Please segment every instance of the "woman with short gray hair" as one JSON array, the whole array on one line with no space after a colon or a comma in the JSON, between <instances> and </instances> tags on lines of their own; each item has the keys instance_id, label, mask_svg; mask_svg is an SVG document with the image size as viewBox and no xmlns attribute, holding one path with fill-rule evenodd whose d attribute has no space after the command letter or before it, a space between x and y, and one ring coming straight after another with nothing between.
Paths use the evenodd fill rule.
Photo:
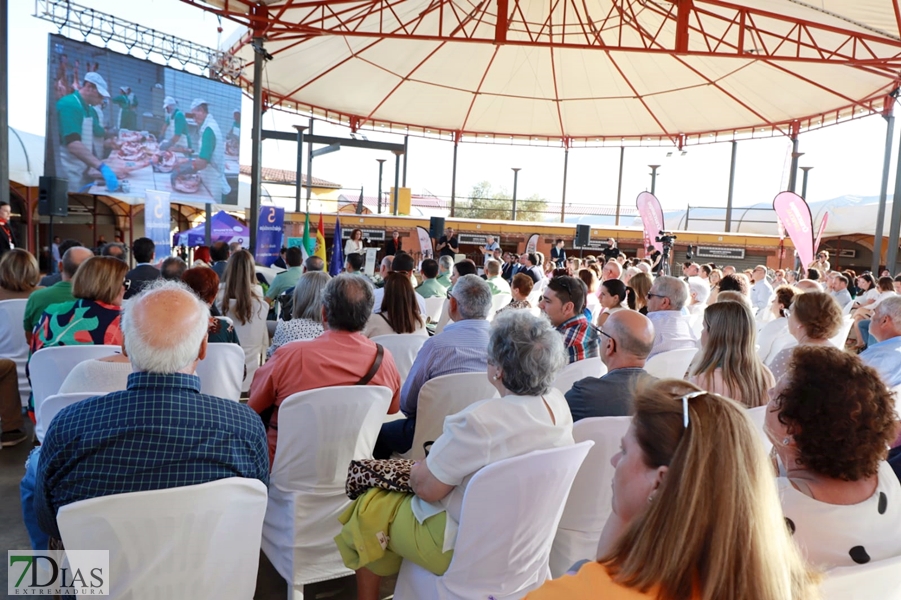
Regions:
<instances>
[{"instance_id":1,"label":"woman with short gray hair","mask_svg":"<svg viewBox=\"0 0 901 600\"><path fill-rule=\"evenodd\" d=\"M292 319L288 321L278 319L272 344L267 351L267 359L281 346L292 341L314 339L323 333L322 315L323 291L331 278L326 272L306 272L300 278L294 289Z\"/></svg>"},{"instance_id":2,"label":"woman with short gray hair","mask_svg":"<svg viewBox=\"0 0 901 600\"><path fill-rule=\"evenodd\" d=\"M529 311L512 310L496 317L489 336L487 377L501 396L475 402L463 410L444 419L443 432L433 444L427 457L410 468L410 481L414 494L401 494L373 488L360 497L339 519L345 526L335 539L347 566L357 571L358 600L376 600L379 596L380 577L397 574L403 559L411 560L436 575L444 574L452 559L453 538L444 539L446 532L456 532L466 487L473 474L489 464L535 451L572 445L572 416L563 394L550 386L566 360L562 339L546 318L533 316ZM358 553L357 548L369 540L361 531L382 531L387 535L383 553Z\"/></svg>"}]
</instances>

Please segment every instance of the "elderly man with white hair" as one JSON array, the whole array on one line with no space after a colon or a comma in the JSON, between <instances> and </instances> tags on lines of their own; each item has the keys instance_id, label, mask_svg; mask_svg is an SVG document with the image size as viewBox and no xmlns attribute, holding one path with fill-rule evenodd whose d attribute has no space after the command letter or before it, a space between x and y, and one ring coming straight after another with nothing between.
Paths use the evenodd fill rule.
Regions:
<instances>
[{"instance_id":1,"label":"elderly man with white hair","mask_svg":"<svg viewBox=\"0 0 901 600\"><path fill-rule=\"evenodd\" d=\"M876 308L870 322L869 333L879 342L870 346L858 356L866 364L874 368L880 375L888 387L893 387L901 385L901 296L891 296L881 301Z\"/></svg>"},{"instance_id":2,"label":"elderly man with white hair","mask_svg":"<svg viewBox=\"0 0 901 600\"><path fill-rule=\"evenodd\" d=\"M698 340L691 327L689 315L682 312L688 300L688 287L684 281L671 276L659 276L654 282L647 296L648 317L653 324L655 332L655 338L652 350L648 358L660 353L685 348L698 349Z\"/></svg>"},{"instance_id":3,"label":"elderly man with white hair","mask_svg":"<svg viewBox=\"0 0 901 600\"><path fill-rule=\"evenodd\" d=\"M711 292L708 282L700 277L689 277L687 282L689 290L689 301L688 310L691 315L703 315L708 300Z\"/></svg>"},{"instance_id":4,"label":"elderly man with white hair","mask_svg":"<svg viewBox=\"0 0 901 600\"><path fill-rule=\"evenodd\" d=\"M84 400L62 410L52 421L40 450L34 506L41 529L50 536L61 538L55 516L61 506L100 496L187 486L233 477L254 478L268 484L268 460L265 431L258 415L242 404L200 393L201 381L194 373L197 363L206 356L209 309L191 290L179 282L160 280L124 305L122 319L123 347L133 366L126 390Z\"/></svg>"},{"instance_id":5,"label":"elderly man with white hair","mask_svg":"<svg viewBox=\"0 0 901 600\"><path fill-rule=\"evenodd\" d=\"M389 458L392 452L406 452L411 448L415 431L415 422L419 395L422 388L428 381L444 375L485 371L490 324L486 319L492 307L492 294L489 285L477 275L469 274L457 279L446 303L453 323L447 325L441 333L427 340L417 355L401 391L400 409L408 418L385 423L382 427L373 454L377 458Z\"/></svg>"}]
</instances>

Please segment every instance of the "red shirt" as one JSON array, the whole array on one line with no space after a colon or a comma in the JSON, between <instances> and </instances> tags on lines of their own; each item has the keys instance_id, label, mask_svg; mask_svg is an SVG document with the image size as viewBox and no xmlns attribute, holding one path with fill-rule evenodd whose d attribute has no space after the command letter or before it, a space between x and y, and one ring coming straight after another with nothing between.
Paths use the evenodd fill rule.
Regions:
<instances>
[{"instance_id":1,"label":"red shirt","mask_svg":"<svg viewBox=\"0 0 901 600\"><path fill-rule=\"evenodd\" d=\"M326 387L354 385L367 374L376 357L376 344L359 333L327 330L315 339L288 343L279 347L270 359L256 371L250 390L249 406L259 414L272 405L276 407L269 424L278 426L278 406L289 396L299 392ZM394 391L388 414L396 413L399 409L401 381L393 357L386 349L380 368L368 385L383 386ZM274 457L277 439L277 428L269 427L268 433L270 465Z\"/></svg>"}]
</instances>

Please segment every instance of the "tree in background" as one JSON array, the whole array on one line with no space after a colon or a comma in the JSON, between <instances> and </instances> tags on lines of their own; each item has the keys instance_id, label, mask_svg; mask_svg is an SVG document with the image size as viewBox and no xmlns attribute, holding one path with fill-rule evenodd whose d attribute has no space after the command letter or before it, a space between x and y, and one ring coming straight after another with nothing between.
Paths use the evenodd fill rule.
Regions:
<instances>
[{"instance_id":1,"label":"tree in background","mask_svg":"<svg viewBox=\"0 0 901 600\"><path fill-rule=\"evenodd\" d=\"M482 181L471 189L466 201L461 203L456 207L455 216L465 218L479 219L510 220L512 216L512 195L502 186L499 191L494 192L490 182ZM546 217L547 201L537 193L528 197L517 199L517 220L524 221L544 221Z\"/></svg>"}]
</instances>

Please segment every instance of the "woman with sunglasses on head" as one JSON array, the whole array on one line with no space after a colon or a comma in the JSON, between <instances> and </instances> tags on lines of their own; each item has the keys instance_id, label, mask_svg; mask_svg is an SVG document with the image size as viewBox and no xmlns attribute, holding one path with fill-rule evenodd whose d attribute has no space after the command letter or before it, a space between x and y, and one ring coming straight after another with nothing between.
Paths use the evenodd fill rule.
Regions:
<instances>
[{"instance_id":1,"label":"woman with sunglasses on head","mask_svg":"<svg viewBox=\"0 0 901 600\"><path fill-rule=\"evenodd\" d=\"M772 470L757 432L742 406L733 401L704 391L682 380L662 380L638 389L634 399L634 415L619 452L611 461L614 467L612 510L599 544L599 559L582 565L576 574L548 582L526 597L530 600L709 600L804 600L816 598L816 576L806 568L787 530L772 479Z\"/></svg>"}]
</instances>

